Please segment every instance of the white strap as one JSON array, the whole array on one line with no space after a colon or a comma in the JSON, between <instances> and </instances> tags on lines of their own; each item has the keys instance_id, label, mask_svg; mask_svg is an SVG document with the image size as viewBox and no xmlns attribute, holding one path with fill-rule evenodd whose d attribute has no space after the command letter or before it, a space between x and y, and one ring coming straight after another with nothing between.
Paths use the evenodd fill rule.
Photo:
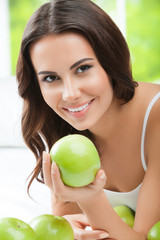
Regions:
<instances>
[{"instance_id":1,"label":"white strap","mask_svg":"<svg viewBox=\"0 0 160 240\"><path fill-rule=\"evenodd\" d=\"M145 136L146 128L150 112L154 104L158 99L159 97L160 99L160 91L151 101L147 109L144 119L142 132L141 145L141 159L143 167L145 171L147 170L147 166L145 161L144 150L144 146Z\"/></svg>"}]
</instances>

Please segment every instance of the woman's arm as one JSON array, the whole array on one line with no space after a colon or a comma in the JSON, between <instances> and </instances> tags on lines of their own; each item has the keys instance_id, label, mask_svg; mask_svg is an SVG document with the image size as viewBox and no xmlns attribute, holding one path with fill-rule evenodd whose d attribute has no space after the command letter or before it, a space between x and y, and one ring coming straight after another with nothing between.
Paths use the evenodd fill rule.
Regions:
<instances>
[{"instance_id":1,"label":"woman's arm","mask_svg":"<svg viewBox=\"0 0 160 240\"><path fill-rule=\"evenodd\" d=\"M147 238L147 234L153 224L160 219L159 209L160 197L159 190L160 182L159 171L159 167L153 167L154 171L148 169L152 169L148 166L147 174L146 174L141 192L139 198L138 203L138 207L135 220L135 225L133 229L123 222L119 216L116 213L110 204L102 188L105 182L105 176L106 175L102 174L103 169L99 171L94 182L86 187L78 188L72 188L64 185L60 177L60 173L56 164L54 163L52 166L52 176L53 188L59 199L64 202L69 201L77 202L87 217L88 220L93 229L100 229L105 231L109 233L109 237L113 239L120 240L144 240ZM150 198L150 195L146 200L146 194L150 188L152 193L156 197ZM155 206L152 213L152 206ZM149 174L150 170L152 173L151 175ZM160 163L158 160L158 166ZM156 180L154 175L156 174Z\"/></svg>"},{"instance_id":2,"label":"woman's arm","mask_svg":"<svg viewBox=\"0 0 160 240\"><path fill-rule=\"evenodd\" d=\"M145 157L147 161L147 169L146 173L140 193L137 207L135 223L135 228L138 232L140 228L145 234L146 234L149 228L150 229L156 222L160 221L160 99L154 106L151 113L147 126L146 138L145 143Z\"/></svg>"},{"instance_id":3,"label":"woman's arm","mask_svg":"<svg viewBox=\"0 0 160 240\"><path fill-rule=\"evenodd\" d=\"M78 214L82 213L82 211L78 205L77 203L73 202L66 202L62 201L56 197L53 191L51 189L51 202L52 214L54 215L61 216L71 214Z\"/></svg>"},{"instance_id":4,"label":"woman's arm","mask_svg":"<svg viewBox=\"0 0 160 240\"><path fill-rule=\"evenodd\" d=\"M93 229L102 229L108 232L110 238L112 238L118 240L145 240L146 236L140 231L136 231L128 226L116 213L110 204L103 190L101 190L97 196L93 198L87 199L88 200L83 202L83 201L79 202L79 205L83 210L87 216L88 219Z\"/></svg>"},{"instance_id":5,"label":"woman's arm","mask_svg":"<svg viewBox=\"0 0 160 240\"><path fill-rule=\"evenodd\" d=\"M45 152L43 154L43 171L45 184L49 187L51 191L51 195L52 213L53 215L62 216L66 218L70 223L73 229L74 233L75 239L93 239L91 240L103 239L107 237L108 235L105 231L99 230L92 230L91 227L89 232L86 228L88 225L90 228L90 224L87 218L82 212L82 211L76 202L77 201L64 201L60 199L58 195L53 191L54 189L53 177L51 177L51 162L50 155ZM52 169L52 174L53 172L53 167Z\"/></svg>"},{"instance_id":6,"label":"woman's arm","mask_svg":"<svg viewBox=\"0 0 160 240\"><path fill-rule=\"evenodd\" d=\"M79 206L85 211L90 222L92 227L97 228L101 228L108 231L109 235L118 240L124 239L137 240L142 240L147 238L147 233L156 222L160 221L160 100L153 108L148 124L147 128L145 144L145 157L147 160L147 169L140 192L138 199L138 202L136 212L134 228L130 229L127 225L123 223L115 213L111 207L103 191L95 198L83 202L79 202ZM97 206L96 208L93 206Z\"/></svg>"},{"instance_id":7,"label":"woman's arm","mask_svg":"<svg viewBox=\"0 0 160 240\"><path fill-rule=\"evenodd\" d=\"M150 229L156 222L160 220L160 110L159 113L159 117L156 112L156 117L153 116L150 120L149 126L147 132L146 138L149 141L146 141L145 148L147 149L146 154L148 162L147 167L147 171L145 175L139 196L138 201L135 220L135 224L133 229L123 222L111 206L103 190L104 185L106 180L103 170L99 170L93 183L85 187L79 188L72 188L65 185L63 183L61 180L60 173L56 164L54 162L50 168L51 171L50 180L52 183L52 188L59 200L65 202L69 201L76 202L85 214L91 225L93 229L100 229L105 231L109 233L109 237L116 240L146 240L147 234Z\"/></svg>"}]
</instances>

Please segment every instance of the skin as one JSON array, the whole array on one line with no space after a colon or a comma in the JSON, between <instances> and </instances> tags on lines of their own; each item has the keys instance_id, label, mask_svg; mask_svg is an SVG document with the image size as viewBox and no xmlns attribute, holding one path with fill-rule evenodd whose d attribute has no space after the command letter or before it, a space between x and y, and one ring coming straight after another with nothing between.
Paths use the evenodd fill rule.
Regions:
<instances>
[{"instance_id":1,"label":"skin","mask_svg":"<svg viewBox=\"0 0 160 240\"><path fill-rule=\"evenodd\" d=\"M160 160L159 162L160 150L158 144L160 141L160 99L156 102L151 112L146 130L145 145L145 157L147 165L147 172L144 172L141 161L140 149L141 143L141 136L144 117L147 107L152 98L160 91L160 85L140 82L137 88L133 99L126 104L120 105L121 102L115 97L110 82L110 78L101 66L96 57L95 54L87 40L80 35L73 33L65 33L57 35L49 35L39 40L32 45L30 49L30 55L44 100L56 113L66 121L79 130L89 129L94 135L101 153L101 168L97 174L95 181L91 184L82 188L72 188L64 185L61 180L58 168L55 163L51 165L50 156L45 151L43 155L43 167L45 183L51 190L53 214L65 216L74 229L75 239L95 239L138 240L145 240L149 230L160 218L159 201L160 203L160 193L159 189L160 181ZM104 193L103 188L115 191L123 192L127 192L136 188L143 181L139 196L136 212L134 228L132 229L123 222L113 209ZM86 104L90 104L80 113L71 113L68 109L75 109ZM84 230L87 225L91 226L93 230L89 231ZM108 232L109 237L100 235Z\"/></svg>"},{"instance_id":2,"label":"skin","mask_svg":"<svg viewBox=\"0 0 160 240\"><path fill-rule=\"evenodd\" d=\"M99 63L92 49L89 45L89 43L85 44L86 40L78 35L72 34L68 35L64 34L63 37L55 36L49 36L39 41L39 43L34 44L31 49L31 57L34 64L40 87L45 101L54 111L66 121L79 130L88 129L97 124L111 104L113 96L113 91L108 77L106 73ZM85 114L84 116L79 118L69 114L66 108L76 108L93 100L91 109L89 114ZM49 75L44 73L46 71L56 72ZM43 82L46 77L48 81ZM53 48L53 52L49 50ZM81 60L81 64L77 63ZM86 66L90 66L89 70ZM101 109L97 107L101 105ZM55 82L51 80L56 79ZM37 53L39 57L37 59Z\"/></svg>"}]
</instances>

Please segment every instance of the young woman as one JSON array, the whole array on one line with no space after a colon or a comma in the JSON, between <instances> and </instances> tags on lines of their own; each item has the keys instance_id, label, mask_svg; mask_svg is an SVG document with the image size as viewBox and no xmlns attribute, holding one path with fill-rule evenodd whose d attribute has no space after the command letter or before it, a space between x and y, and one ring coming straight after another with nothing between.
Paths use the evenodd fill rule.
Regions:
<instances>
[{"instance_id":1,"label":"young woman","mask_svg":"<svg viewBox=\"0 0 160 240\"><path fill-rule=\"evenodd\" d=\"M75 239L92 239L145 240L149 230L160 218L160 132L160 85L142 82L138 83L133 80L130 64L130 54L125 40L118 28L108 15L90 0L55 0L41 6L33 15L28 22L25 29L17 65L17 78L19 86L19 94L24 100L22 123L22 130L25 142L34 153L37 160L37 165L34 170L29 186L35 178L45 183L51 190L53 214L65 216L74 229ZM75 133L82 134L90 138L96 145L101 159L101 168L97 173L95 181L90 185L79 188L72 188L64 185L61 180L60 173L55 163L51 165L50 156L47 152L58 139L66 135ZM112 208L118 205L126 205L136 211L135 222L133 229L123 222ZM84 228L88 225L93 228L89 231ZM43 178L38 178L40 173Z\"/></svg>"}]
</instances>

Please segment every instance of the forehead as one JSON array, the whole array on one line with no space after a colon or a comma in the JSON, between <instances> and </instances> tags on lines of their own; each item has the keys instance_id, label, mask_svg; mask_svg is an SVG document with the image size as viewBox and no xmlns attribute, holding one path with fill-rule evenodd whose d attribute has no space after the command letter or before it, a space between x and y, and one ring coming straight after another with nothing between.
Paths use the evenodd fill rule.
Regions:
<instances>
[{"instance_id":1,"label":"forehead","mask_svg":"<svg viewBox=\"0 0 160 240\"><path fill-rule=\"evenodd\" d=\"M84 57L85 53L87 55L95 55L93 50L90 44L86 39L86 38L79 34L75 33L63 33L55 35L53 34L48 35L33 43L30 48L30 54L33 60L34 56L39 56L47 54L49 58L49 55L60 56L67 56L69 57L74 54L75 57Z\"/></svg>"}]
</instances>

